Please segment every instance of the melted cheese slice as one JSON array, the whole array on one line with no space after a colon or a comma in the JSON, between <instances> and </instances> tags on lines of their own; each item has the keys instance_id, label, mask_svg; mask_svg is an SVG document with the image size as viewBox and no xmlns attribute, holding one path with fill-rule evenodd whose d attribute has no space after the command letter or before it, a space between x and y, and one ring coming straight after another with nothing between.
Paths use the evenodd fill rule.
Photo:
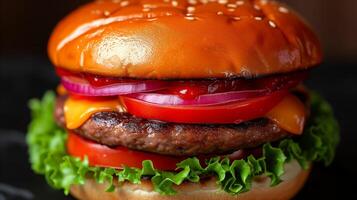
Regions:
<instances>
[{"instance_id":1,"label":"melted cheese slice","mask_svg":"<svg viewBox=\"0 0 357 200\"><path fill-rule=\"evenodd\" d=\"M64 114L67 128L70 129L75 129L81 126L86 120L90 118L92 114L99 112L108 111L112 111L123 112L123 108L118 99L97 101L99 100L78 99L70 97L66 100L64 107Z\"/></svg>"},{"instance_id":2,"label":"melted cheese slice","mask_svg":"<svg viewBox=\"0 0 357 200\"><path fill-rule=\"evenodd\" d=\"M81 126L84 122L90 118L92 114L99 112L110 111L125 112L123 107L118 99L98 101L98 100L79 99L70 97L65 101L64 110L66 125L68 129L75 129ZM291 94L289 94L276 106L265 116L273 121L278 124L279 127L291 133L296 134L302 134L307 115L306 111L305 106L298 98Z\"/></svg>"},{"instance_id":3,"label":"melted cheese slice","mask_svg":"<svg viewBox=\"0 0 357 200\"><path fill-rule=\"evenodd\" d=\"M63 96L61 95L66 95L69 93L67 91L61 83L60 85L58 85L56 90L57 92L57 94Z\"/></svg>"},{"instance_id":4,"label":"melted cheese slice","mask_svg":"<svg viewBox=\"0 0 357 200\"><path fill-rule=\"evenodd\" d=\"M296 134L302 134L304 127L306 119L307 114L305 106L297 97L291 94L289 94L276 106L268 113L267 112L266 117L277 123L279 127L291 133Z\"/></svg>"}]
</instances>

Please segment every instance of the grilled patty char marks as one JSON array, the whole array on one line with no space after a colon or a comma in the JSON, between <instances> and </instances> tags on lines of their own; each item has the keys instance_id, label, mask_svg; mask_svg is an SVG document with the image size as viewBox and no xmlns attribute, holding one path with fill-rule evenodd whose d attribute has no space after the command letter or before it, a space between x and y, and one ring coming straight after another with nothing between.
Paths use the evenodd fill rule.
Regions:
<instances>
[{"instance_id":1,"label":"grilled patty char marks","mask_svg":"<svg viewBox=\"0 0 357 200\"><path fill-rule=\"evenodd\" d=\"M260 119L247 122L236 125L212 125L182 124L168 123L138 118L128 113L110 112L97 112L80 127L73 131L86 138L108 146L124 146L133 149L168 155L185 156L191 156L201 154L215 154L224 153L240 149L256 147L267 142L273 142L288 136L287 132L279 128L278 125L266 119ZM55 113L55 117L58 124L64 128L65 124L63 107L66 96L57 98Z\"/></svg>"}]
</instances>

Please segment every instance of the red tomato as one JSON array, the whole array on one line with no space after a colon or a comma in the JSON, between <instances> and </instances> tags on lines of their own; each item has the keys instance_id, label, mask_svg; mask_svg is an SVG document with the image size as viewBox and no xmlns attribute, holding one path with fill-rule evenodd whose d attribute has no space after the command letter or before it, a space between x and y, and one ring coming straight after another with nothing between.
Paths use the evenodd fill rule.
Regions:
<instances>
[{"instance_id":1,"label":"red tomato","mask_svg":"<svg viewBox=\"0 0 357 200\"><path fill-rule=\"evenodd\" d=\"M93 142L82 138L74 133L69 133L67 143L67 151L69 155L76 157L83 158L87 156L90 165L94 166L119 168L123 168L125 166L140 168L142 168L142 161L147 160L151 160L156 168L162 170L170 170L172 171L176 169L176 164L187 158L184 157L176 157L144 152L140 151L131 150L127 148L123 147L110 148L110 147Z\"/></svg>"},{"instance_id":2,"label":"red tomato","mask_svg":"<svg viewBox=\"0 0 357 200\"><path fill-rule=\"evenodd\" d=\"M110 148L110 147L93 142L80 137L77 134L69 132L67 142L67 151L69 155L83 159L86 155L90 166L107 167L122 169L125 166L131 167L142 168L142 161L147 160L151 160L153 163L155 168L160 170L173 171L176 169L176 164L188 158L183 156L179 157L169 156L133 150L123 147ZM240 150L227 155L218 155L222 158L227 157L232 161L242 159L250 155L261 155L261 148L254 149ZM206 165L204 161L212 157L216 157L217 155L199 155L198 158L202 166L205 167Z\"/></svg>"},{"instance_id":3,"label":"red tomato","mask_svg":"<svg viewBox=\"0 0 357 200\"><path fill-rule=\"evenodd\" d=\"M123 105L129 113L142 118L159 120L168 122L183 123L209 123L213 124L217 123L222 124L240 123L246 121L262 117L276 105L289 93L286 89L282 91L274 92L266 96L254 98L250 100L219 105L198 107L188 106L171 106L148 103L147 102L132 98L123 96L120 97Z\"/></svg>"}]
</instances>

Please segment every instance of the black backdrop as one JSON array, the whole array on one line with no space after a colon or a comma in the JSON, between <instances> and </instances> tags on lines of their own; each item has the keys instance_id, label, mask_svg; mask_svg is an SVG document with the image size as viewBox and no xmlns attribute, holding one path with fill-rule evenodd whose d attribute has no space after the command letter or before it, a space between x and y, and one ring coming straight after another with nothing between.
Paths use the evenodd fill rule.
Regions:
<instances>
[{"instance_id":1,"label":"black backdrop","mask_svg":"<svg viewBox=\"0 0 357 200\"><path fill-rule=\"evenodd\" d=\"M58 20L71 10L86 1L78 0L1 0L1 19L0 29L1 43L0 66L0 148L0 199L50 199L70 199L70 197L64 197L62 192L49 188L42 177L33 174L29 167L24 138L29 117L29 112L27 108L27 100L33 97L40 97L46 90L53 89L58 82L51 65L46 57L46 45L50 32ZM346 52L347 57L338 55L344 55L343 51L335 54L333 49L338 47L328 47L326 61L320 68L314 70L308 83L309 86L321 92L331 103L335 109L336 115L340 123L342 140L338 150L336 160L328 169L316 164L311 178L297 199L310 199L311 197L329 199L337 199L343 195L352 199L357 199L357 195L351 182L356 179L357 139L354 125L357 97L357 81L355 77L357 70L357 53ZM309 6L309 1L299 1L305 4L297 6L303 11L303 5ZM357 40L351 37L349 42L357 44ZM346 26L346 32L351 27ZM324 34L323 38L328 37Z\"/></svg>"}]
</instances>

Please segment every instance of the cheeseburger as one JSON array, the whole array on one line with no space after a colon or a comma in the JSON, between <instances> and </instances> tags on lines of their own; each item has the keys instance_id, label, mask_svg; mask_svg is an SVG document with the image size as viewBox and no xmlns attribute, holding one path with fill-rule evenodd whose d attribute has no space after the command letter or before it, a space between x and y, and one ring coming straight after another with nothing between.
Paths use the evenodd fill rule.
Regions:
<instances>
[{"instance_id":1,"label":"cheeseburger","mask_svg":"<svg viewBox=\"0 0 357 200\"><path fill-rule=\"evenodd\" d=\"M49 41L48 50L49 56L61 81L55 94L49 91L42 100L32 100L30 104L33 119L29 127L28 139L30 159L34 171L45 176L48 183L56 189L61 189L79 199L123 200L150 199L240 199L290 199L302 188L315 162L321 162L326 165L332 163L339 138L339 131L330 106L323 98L303 85L311 70L322 62L322 54L319 41L308 25L293 10L276 1L262 0L103 0L89 3L72 12L57 25Z\"/></svg>"}]
</instances>

